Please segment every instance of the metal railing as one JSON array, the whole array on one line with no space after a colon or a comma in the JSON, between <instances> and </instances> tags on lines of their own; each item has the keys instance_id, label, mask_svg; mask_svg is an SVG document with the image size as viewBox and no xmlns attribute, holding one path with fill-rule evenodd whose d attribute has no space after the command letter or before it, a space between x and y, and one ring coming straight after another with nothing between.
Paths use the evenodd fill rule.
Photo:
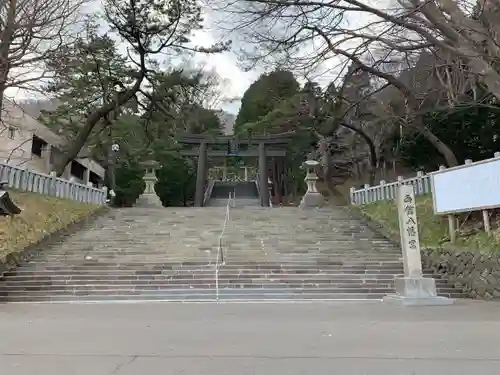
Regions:
<instances>
[{"instance_id":1,"label":"metal railing","mask_svg":"<svg viewBox=\"0 0 500 375\"><path fill-rule=\"evenodd\" d=\"M218 240L218 246L216 259L215 270L215 278L216 296L216 300L219 301L219 272L220 266L225 264L226 258L222 245L222 240L230 218L230 211L231 207L234 207L234 201L235 197L230 193L229 194L226 206L225 215L223 226Z\"/></svg>"}]
</instances>

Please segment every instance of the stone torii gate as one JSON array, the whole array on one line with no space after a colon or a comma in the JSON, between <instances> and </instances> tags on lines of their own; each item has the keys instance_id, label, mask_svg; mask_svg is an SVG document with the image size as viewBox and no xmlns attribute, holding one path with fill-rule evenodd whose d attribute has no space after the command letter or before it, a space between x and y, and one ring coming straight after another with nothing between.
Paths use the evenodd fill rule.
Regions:
<instances>
[{"instance_id":1,"label":"stone torii gate","mask_svg":"<svg viewBox=\"0 0 500 375\"><path fill-rule=\"evenodd\" d=\"M224 158L229 156L250 157L258 157L259 185L261 204L263 206L269 206L268 175L268 157L285 157L286 153L285 147L290 141L293 133L284 133L280 134L267 136L252 136L251 138L241 140L234 136L221 136L199 135L188 134L183 136L178 139L178 143L182 145L181 155L197 157L197 171L195 201L195 206L200 208L203 204L207 175L207 157L219 157Z\"/></svg>"}]
</instances>

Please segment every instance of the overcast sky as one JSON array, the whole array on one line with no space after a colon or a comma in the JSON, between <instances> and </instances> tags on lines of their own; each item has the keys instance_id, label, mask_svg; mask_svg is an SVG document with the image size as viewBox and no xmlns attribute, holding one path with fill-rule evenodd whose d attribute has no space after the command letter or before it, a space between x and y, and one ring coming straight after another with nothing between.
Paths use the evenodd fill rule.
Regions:
<instances>
[{"instance_id":1,"label":"overcast sky","mask_svg":"<svg viewBox=\"0 0 500 375\"><path fill-rule=\"evenodd\" d=\"M207 69L214 69L224 81L223 89L224 91L224 96L228 98L241 97L250 84L257 79L264 70L256 70L249 72L244 72L238 65L238 58L235 52L240 47L235 42L233 46L233 51L217 54L210 55L196 54L192 60L188 62L192 65L203 65ZM216 26L215 19L220 19L221 15L212 13L207 7L204 13L205 27L203 30L197 31L192 39L194 44L201 46L209 46L224 37L222 30ZM231 103L221 103L221 108L233 114L237 114L241 102L237 100ZM93 0L86 8L87 12L95 13L95 9L101 6L101 0ZM10 90L8 94L21 98L35 98L34 94L30 93L21 93ZM329 82L336 74L330 74L316 79L321 83ZM338 60L336 63L330 60L329 64L338 65ZM359 18L354 21L355 24L359 24L360 20ZM378 1L385 2L390 0L380 0ZM234 41L234 35L230 37ZM125 46L123 46L123 52L125 52Z\"/></svg>"},{"instance_id":2,"label":"overcast sky","mask_svg":"<svg viewBox=\"0 0 500 375\"><path fill-rule=\"evenodd\" d=\"M250 84L258 78L259 72L255 71L249 72L244 72L238 65L238 59L234 52L230 51L222 53L210 55L196 54L194 59L196 63L205 65L207 69L214 69L224 81L224 96L230 98L241 97ZM206 28L196 32L193 42L198 45L208 46L218 41L220 37L214 27L209 24L208 16L205 20ZM239 100L232 103L221 104L223 109L234 114L237 114L240 104Z\"/></svg>"}]
</instances>

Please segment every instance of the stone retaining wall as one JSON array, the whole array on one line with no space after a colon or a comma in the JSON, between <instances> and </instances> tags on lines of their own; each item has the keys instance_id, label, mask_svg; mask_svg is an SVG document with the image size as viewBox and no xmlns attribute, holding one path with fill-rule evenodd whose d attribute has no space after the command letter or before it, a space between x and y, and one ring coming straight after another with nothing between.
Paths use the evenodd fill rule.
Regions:
<instances>
[{"instance_id":1,"label":"stone retaining wall","mask_svg":"<svg viewBox=\"0 0 500 375\"><path fill-rule=\"evenodd\" d=\"M491 300L494 299L500 299L500 254L482 252L478 250L436 249L424 249L421 251L423 267L432 270L437 274L441 274L457 288L463 291L465 295L471 298ZM371 229L381 234L394 243L400 245L400 240L399 233L393 233L364 212L353 206L348 206L348 211L355 216L364 220Z\"/></svg>"},{"instance_id":2,"label":"stone retaining wall","mask_svg":"<svg viewBox=\"0 0 500 375\"><path fill-rule=\"evenodd\" d=\"M500 299L500 255L476 251L437 249L424 249L422 252L422 259L424 267L434 270L437 274L441 274L445 277L458 288L462 289L469 297L489 300L494 299Z\"/></svg>"}]
</instances>

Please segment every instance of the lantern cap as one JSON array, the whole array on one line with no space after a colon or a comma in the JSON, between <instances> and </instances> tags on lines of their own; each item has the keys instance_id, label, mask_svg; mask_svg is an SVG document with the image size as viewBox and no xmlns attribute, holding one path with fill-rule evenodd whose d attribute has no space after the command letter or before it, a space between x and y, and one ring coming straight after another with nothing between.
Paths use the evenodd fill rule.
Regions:
<instances>
[{"instance_id":1,"label":"lantern cap","mask_svg":"<svg viewBox=\"0 0 500 375\"><path fill-rule=\"evenodd\" d=\"M314 160L306 160L304 163L305 166L308 167L315 167L319 165L320 163L318 161Z\"/></svg>"}]
</instances>

